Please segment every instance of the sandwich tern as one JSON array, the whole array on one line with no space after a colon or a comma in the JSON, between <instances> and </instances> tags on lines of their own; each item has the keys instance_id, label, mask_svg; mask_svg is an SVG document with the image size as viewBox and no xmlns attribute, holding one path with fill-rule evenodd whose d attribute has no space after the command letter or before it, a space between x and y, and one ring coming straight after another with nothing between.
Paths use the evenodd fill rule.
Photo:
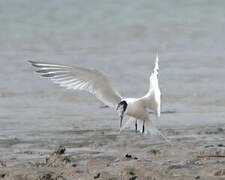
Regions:
<instances>
[{"instance_id":1,"label":"sandwich tern","mask_svg":"<svg viewBox=\"0 0 225 180\"><path fill-rule=\"evenodd\" d=\"M120 130L122 130L123 124L122 126L124 114L135 120L135 129L137 133L138 127L142 133L153 133L149 131L151 131L150 124L151 122L148 115L148 109L152 109L158 118L160 116L161 98L161 93L159 88L158 79L158 72L159 68L158 63L158 56L157 54L154 69L149 78L150 84L149 90L146 95L140 98L124 98L115 90L113 88L110 82L106 76L100 72L96 70L83 68L82 67L70 66L55 64L40 62L32 61L28 61L36 68L37 68L36 72L41 74L41 76L49 78L55 83L59 85L68 89L83 90L88 92L94 95L101 101L106 105L112 108L117 111L120 117Z\"/></svg>"}]
</instances>

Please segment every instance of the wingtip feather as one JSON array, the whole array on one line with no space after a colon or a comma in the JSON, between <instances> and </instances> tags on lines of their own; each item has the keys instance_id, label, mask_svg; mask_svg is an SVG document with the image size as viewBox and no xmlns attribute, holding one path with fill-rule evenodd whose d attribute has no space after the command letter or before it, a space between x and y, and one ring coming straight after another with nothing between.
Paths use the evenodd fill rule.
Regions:
<instances>
[{"instance_id":1,"label":"wingtip feather","mask_svg":"<svg viewBox=\"0 0 225 180\"><path fill-rule=\"evenodd\" d=\"M35 63L31 60L27 60L27 62L32 64Z\"/></svg>"},{"instance_id":2,"label":"wingtip feather","mask_svg":"<svg viewBox=\"0 0 225 180\"><path fill-rule=\"evenodd\" d=\"M27 61L33 66L35 67L39 67L37 65L37 62L30 60Z\"/></svg>"}]
</instances>

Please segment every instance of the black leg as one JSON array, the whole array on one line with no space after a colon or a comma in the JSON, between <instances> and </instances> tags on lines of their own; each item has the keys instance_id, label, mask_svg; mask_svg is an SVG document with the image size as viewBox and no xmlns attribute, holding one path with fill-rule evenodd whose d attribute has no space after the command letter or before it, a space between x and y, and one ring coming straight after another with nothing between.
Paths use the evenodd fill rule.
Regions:
<instances>
[{"instance_id":1,"label":"black leg","mask_svg":"<svg viewBox=\"0 0 225 180\"><path fill-rule=\"evenodd\" d=\"M145 129L145 121L143 121L143 122L142 135L144 133Z\"/></svg>"},{"instance_id":2,"label":"black leg","mask_svg":"<svg viewBox=\"0 0 225 180\"><path fill-rule=\"evenodd\" d=\"M137 119L135 122L135 128L137 134Z\"/></svg>"}]
</instances>

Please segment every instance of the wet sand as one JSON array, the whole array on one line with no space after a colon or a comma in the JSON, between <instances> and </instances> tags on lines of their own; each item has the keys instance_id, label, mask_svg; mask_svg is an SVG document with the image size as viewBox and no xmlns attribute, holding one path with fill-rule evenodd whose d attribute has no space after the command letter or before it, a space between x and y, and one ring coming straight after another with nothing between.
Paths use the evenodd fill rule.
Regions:
<instances>
[{"instance_id":1,"label":"wet sand","mask_svg":"<svg viewBox=\"0 0 225 180\"><path fill-rule=\"evenodd\" d=\"M125 180L146 179L152 180L171 179L180 179L184 180L197 179L211 180L216 179L225 179L225 144L223 138L225 134L225 128L212 126L206 128L200 127L180 129L161 129L168 137L171 141L173 145L170 145L158 137L148 137L132 131L126 131L119 133L113 130L100 130L92 131L86 130L82 131L76 130L63 133L73 134L77 136L76 142L72 139L64 140L60 147L59 142L53 142L55 150L44 151L32 149L16 153L16 157L1 162L0 174L0 178L5 179L40 179L44 180L51 179L113 179ZM4 144L10 146L9 141ZM78 142L79 136L81 137Z\"/></svg>"},{"instance_id":2,"label":"wet sand","mask_svg":"<svg viewBox=\"0 0 225 180\"><path fill-rule=\"evenodd\" d=\"M182 2L112 0L106 3L97 3L92 0L80 1L69 0L65 1L37 1L21 0L17 1L0 1L0 20L5 23L0 29L0 68L0 179L74 179L154 179L158 180L163 179L189 179L225 179L224 173L225 169L224 146L225 88L224 84L225 70L225 38L224 34L225 28L225 1L193 0ZM99 108L102 104L93 97L84 93L69 91L52 84L48 80L40 79L27 62L27 60L41 61L78 66L99 70L107 75L116 89L125 97L141 97L146 93L149 86L149 75L153 68L156 51L159 53L159 64L160 68L159 77L162 94L162 111L176 111L176 113L164 114L157 120L156 124L172 142L173 146L168 145L161 139L144 136L128 130L119 134L119 120L116 113L106 108ZM66 150L63 154L57 155L53 153L62 144ZM154 116L150 115L153 120Z\"/></svg>"}]
</instances>

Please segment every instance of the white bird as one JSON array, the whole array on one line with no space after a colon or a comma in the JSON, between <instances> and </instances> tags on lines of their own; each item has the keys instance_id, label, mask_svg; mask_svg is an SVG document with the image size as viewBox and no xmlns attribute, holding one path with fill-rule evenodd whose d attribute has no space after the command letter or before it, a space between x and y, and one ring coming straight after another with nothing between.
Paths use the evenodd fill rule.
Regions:
<instances>
[{"instance_id":1,"label":"white bird","mask_svg":"<svg viewBox=\"0 0 225 180\"><path fill-rule=\"evenodd\" d=\"M120 130L122 130L122 123L124 115L135 118L135 125L136 133L140 124L142 126L141 131L143 133L147 133L149 129L145 130L145 125L149 126L151 122L148 115L148 109L151 109L159 118L160 114L161 94L159 87L158 80L158 72L159 68L158 63L158 55L157 55L154 69L150 76L150 86L147 94L140 98L122 98L118 92L114 90L110 82L106 76L98 71L79 67L45 63L41 62L29 61L32 65L38 69L36 72L40 73L43 77L47 77L51 79L55 83L59 85L68 89L80 90L84 90L94 95L101 101L108 106L112 108L118 112L120 116Z\"/></svg>"}]
</instances>

